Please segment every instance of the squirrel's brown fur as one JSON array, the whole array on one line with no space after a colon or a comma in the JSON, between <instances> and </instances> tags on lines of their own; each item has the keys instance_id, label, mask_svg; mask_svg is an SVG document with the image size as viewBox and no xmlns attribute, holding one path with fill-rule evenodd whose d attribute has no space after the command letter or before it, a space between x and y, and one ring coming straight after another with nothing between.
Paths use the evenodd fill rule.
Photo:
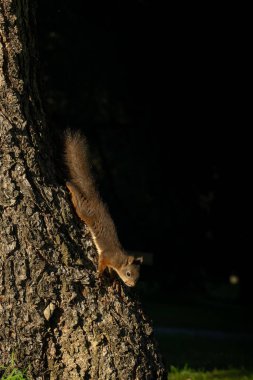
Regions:
<instances>
[{"instance_id":1,"label":"squirrel's brown fur","mask_svg":"<svg viewBox=\"0 0 253 380\"><path fill-rule=\"evenodd\" d=\"M91 173L88 156L88 147L86 139L80 132L73 132L67 131L65 137L65 160L69 173L69 180L66 184L71 194L74 207L78 216L86 223L89 228L99 255L99 260L98 271L101 275L107 266L116 271L125 284L129 286L134 286L138 280L139 274L139 265L142 261L142 257L136 258L127 254L123 249L119 241L114 223L105 204L102 201L96 189L93 177Z\"/></svg>"}]
</instances>

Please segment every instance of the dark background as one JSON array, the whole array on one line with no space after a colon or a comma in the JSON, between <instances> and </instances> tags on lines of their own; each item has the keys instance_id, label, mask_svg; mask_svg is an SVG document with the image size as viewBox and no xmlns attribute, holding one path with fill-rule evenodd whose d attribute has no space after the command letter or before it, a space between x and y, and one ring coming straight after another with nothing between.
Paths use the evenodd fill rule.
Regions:
<instances>
[{"instance_id":1,"label":"dark background","mask_svg":"<svg viewBox=\"0 0 253 380\"><path fill-rule=\"evenodd\" d=\"M210 290L210 284L228 285L226 295L233 294L233 302L251 305L253 288L250 255L252 248L250 230L252 193L250 186L252 169L250 159L251 147L249 114L247 25L238 9L211 5L163 5L154 1L112 1L100 2L39 0L38 20L42 89L48 123L56 138L67 128L82 129L89 139L95 174L104 200L108 204L124 247L131 251L153 253L154 261L153 266L143 266L140 288L144 295L159 297L165 302L178 292L200 294L207 298L219 297L219 291L214 295ZM229 277L232 273L238 276L237 292L230 292Z\"/></svg>"}]
</instances>

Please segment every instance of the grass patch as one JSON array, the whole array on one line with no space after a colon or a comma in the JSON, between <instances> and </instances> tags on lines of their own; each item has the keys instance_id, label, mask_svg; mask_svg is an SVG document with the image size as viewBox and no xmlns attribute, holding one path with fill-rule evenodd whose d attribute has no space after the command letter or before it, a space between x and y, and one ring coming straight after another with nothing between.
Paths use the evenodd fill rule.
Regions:
<instances>
[{"instance_id":1,"label":"grass patch","mask_svg":"<svg viewBox=\"0 0 253 380\"><path fill-rule=\"evenodd\" d=\"M5 366L0 366L0 380L29 380L29 379L26 373L27 373L27 370L23 371L22 371L16 367L18 366L16 365L14 355L12 355L11 360L8 366L4 367Z\"/></svg>"},{"instance_id":2,"label":"grass patch","mask_svg":"<svg viewBox=\"0 0 253 380\"><path fill-rule=\"evenodd\" d=\"M253 373L245 370L244 369L240 370L236 369L221 370L205 371L198 371L190 369L186 367L180 370L172 366L169 375L168 379L171 380L253 380Z\"/></svg>"}]
</instances>

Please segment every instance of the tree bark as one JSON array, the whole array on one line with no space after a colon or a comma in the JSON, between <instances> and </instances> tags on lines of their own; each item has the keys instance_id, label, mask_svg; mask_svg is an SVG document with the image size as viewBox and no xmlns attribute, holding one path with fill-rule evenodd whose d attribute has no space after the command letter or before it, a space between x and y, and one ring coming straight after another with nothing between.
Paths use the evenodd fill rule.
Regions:
<instances>
[{"instance_id":1,"label":"tree bark","mask_svg":"<svg viewBox=\"0 0 253 380\"><path fill-rule=\"evenodd\" d=\"M72 208L66 188L57 184L49 134L42 109L37 82L37 62L34 2L27 0L0 0L0 365L7 365L13 352L19 367L28 368L32 379L91 379L118 380L143 379L165 379L165 371L154 340L152 326L145 316L133 291L120 284L120 290L113 287L110 278L104 277L100 282L96 276L97 256L89 232L78 220Z\"/></svg>"}]
</instances>

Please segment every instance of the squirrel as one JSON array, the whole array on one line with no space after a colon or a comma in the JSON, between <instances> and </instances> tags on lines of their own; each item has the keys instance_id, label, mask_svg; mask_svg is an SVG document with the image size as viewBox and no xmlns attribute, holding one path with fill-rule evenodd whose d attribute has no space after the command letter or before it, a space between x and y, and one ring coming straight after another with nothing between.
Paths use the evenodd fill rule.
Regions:
<instances>
[{"instance_id":1,"label":"squirrel","mask_svg":"<svg viewBox=\"0 0 253 380\"><path fill-rule=\"evenodd\" d=\"M65 161L69 174L69 180L66 185L71 195L72 203L79 218L88 226L98 253L98 274L101 275L107 267L115 271L127 286L131 287L135 285L139 277L140 265L143 261L143 257L136 258L127 254L122 247L119 241L114 223L106 206L103 202L96 188L94 179L91 173L89 159L88 146L86 137L78 131L74 132L68 130L65 134Z\"/></svg>"}]
</instances>

